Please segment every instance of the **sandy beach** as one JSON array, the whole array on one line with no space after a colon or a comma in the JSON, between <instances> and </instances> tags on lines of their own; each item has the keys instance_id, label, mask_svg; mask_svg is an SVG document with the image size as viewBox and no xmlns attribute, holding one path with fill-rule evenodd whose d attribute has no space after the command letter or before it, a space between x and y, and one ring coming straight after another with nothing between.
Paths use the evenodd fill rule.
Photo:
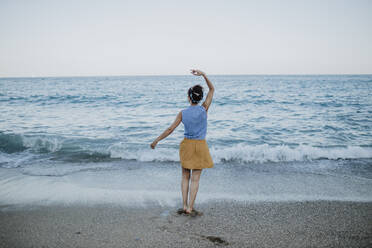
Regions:
<instances>
[{"instance_id":1,"label":"sandy beach","mask_svg":"<svg viewBox=\"0 0 372 248\"><path fill-rule=\"evenodd\" d=\"M36 206L28 207L1 206L0 217L0 247L7 247L213 247L217 246L236 247L372 247L372 203L325 201L303 202L265 202L247 203L231 202L211 202L197 206L197 209L203 212L202 216L191 217L177 214L177 209L173 207L150 206L142 207L128 207L108 205L82 206Z\"/></svg>"}]
</instances>

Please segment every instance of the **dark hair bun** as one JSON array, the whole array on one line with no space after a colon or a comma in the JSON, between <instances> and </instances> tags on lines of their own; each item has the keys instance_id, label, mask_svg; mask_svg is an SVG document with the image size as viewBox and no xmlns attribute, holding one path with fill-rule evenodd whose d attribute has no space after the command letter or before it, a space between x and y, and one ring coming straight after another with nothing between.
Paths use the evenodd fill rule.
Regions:
<instances>
[{"instance_id":1,"label":"dark hair bun","mask_svg":"<svg viewBox=\"0 0 372 248\"><path fill-rule=\"evenodd\" d=\"M192 103L196 103L200 102L203 98L203 87L199 85L195 85L189 89L188 94L189 95L192 102Z\"/></svg>"}]
</instances>

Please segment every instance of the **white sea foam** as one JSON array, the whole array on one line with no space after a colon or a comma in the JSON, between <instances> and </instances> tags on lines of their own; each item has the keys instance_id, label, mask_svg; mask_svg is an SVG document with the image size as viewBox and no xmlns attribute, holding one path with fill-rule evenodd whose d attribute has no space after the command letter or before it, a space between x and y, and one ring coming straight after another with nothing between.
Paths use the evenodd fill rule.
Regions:
<instances>
[{"instance_id":1,"label":"white sea foam","mask_svg":"<svg viewBox=\"0 0 372 248\"><path fill-rule=\"evenodd\" d=\"M59 139L55 137L46 137L48 136L42 137L38 136L32 137L28 137L22 136L22 140L23 144L26 148L31 148L32 150L39 151L54 152L60 150L62 147L62 140Z\"/></svg>"},{"instance_id":2,"label":"white sea foam","mask_svg":"<svg viewBox=\"0 0 372 248\"><path fill-rule=\"evenodd\" d=\"M270 146L266 144L254 146L240 144L230 147L211 147L210 149L211 155L215 163L226 162L230 161L247 163L252 162L280 162L303 161L308 161L320 159L327 159L331 160L344 159L349 159L372 158L372 148L368 147L362 147L354 146L346 147L324 148L301 145L293 148L285 145L277 146ZM168 148L156 148L156 150L145 149L128 151L126 145L114 145L109 150L110 155L114 158L131 159L145 162L150 161L179 161L178 149Z\"/></svg>"},{"instance_id":3,"label":"white sea foam","mask_svg":"<svg viewBox=\"0 0 372 248\"><path fill-rule=\"evenodd\" d=\"M123 143L117 143L109 148L108 151L112 158L118 158L135 160L144 162L157 161L179 161L178 150L166 148L158 147L154 150L150 149L151 148L145 149L135 150L130 148L130 147Z\"/></svg>"},{"instance_id":4,"label":"white sea foam","mask_svg":"<svg viewBox=\"0 0 372 248\"><path fill-rule=\"evenodd\" d=\"M22 166L26 161L31 160L35 157L35 155L27 152L24 152L22 153L9 154L5 153L0 153L0 167L5 168L14 168Z\"/></svg>"},{"instance_id":5,"label":"white sea foam","mask_svg":"<svg viewBox=\"0 0 372 248\"><path fill-rule=\"evenodd\" d=\"M218 161L229 161L233 160L245 162L279 162L302 161L306 161L320 159L328 159L332 160L339 159L349 159L368 158L372 158L372 148L367 148L354 146L350 147L322 148L302 145L294 148L285 145L277 146L270 146L266 144L262 145L253 146L243 145L238 145L226 148L212 148L211 151L213 158Z\"/></svg>"}]
</instances>

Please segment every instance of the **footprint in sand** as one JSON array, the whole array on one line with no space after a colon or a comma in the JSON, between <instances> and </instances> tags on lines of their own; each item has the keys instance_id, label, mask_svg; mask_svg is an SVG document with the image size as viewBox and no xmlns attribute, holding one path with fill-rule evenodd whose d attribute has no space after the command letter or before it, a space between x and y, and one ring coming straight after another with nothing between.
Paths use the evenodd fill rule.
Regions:
<instances>
[{"instance_id":1,"label":"footprint in sand","mask_svg":"<svg viewBox=\"0 0 372 248\"><path fill-rule=\"evenodd\" d=\"M229 243L221 238L216 236L200 236L216 244L223 245L228 245Z\"/></svg>"}]
</instances>

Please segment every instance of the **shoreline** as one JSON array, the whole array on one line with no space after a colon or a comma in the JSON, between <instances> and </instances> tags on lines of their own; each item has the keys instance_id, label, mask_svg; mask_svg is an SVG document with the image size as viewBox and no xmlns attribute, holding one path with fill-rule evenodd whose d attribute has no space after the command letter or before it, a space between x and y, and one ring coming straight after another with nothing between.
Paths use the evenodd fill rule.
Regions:
<instances>
[{"instance_id":1,"label":"shoreline","mask_svg":"<svg viewBox=\"0 0 372 248\"><path fill-rule=\"evenodd\" d=\"M372 202L314 201L264 202L212 201L196 205L196 209L203 212L202 216L193 217L176 214L177 207L153 205L133 207L103 204L99 205L39 206L35 205L15 206L0 206L0 247L186 247L213 247L217 246L236 247L367 247L372 245Z\"/></svg>"}]
</instances>

